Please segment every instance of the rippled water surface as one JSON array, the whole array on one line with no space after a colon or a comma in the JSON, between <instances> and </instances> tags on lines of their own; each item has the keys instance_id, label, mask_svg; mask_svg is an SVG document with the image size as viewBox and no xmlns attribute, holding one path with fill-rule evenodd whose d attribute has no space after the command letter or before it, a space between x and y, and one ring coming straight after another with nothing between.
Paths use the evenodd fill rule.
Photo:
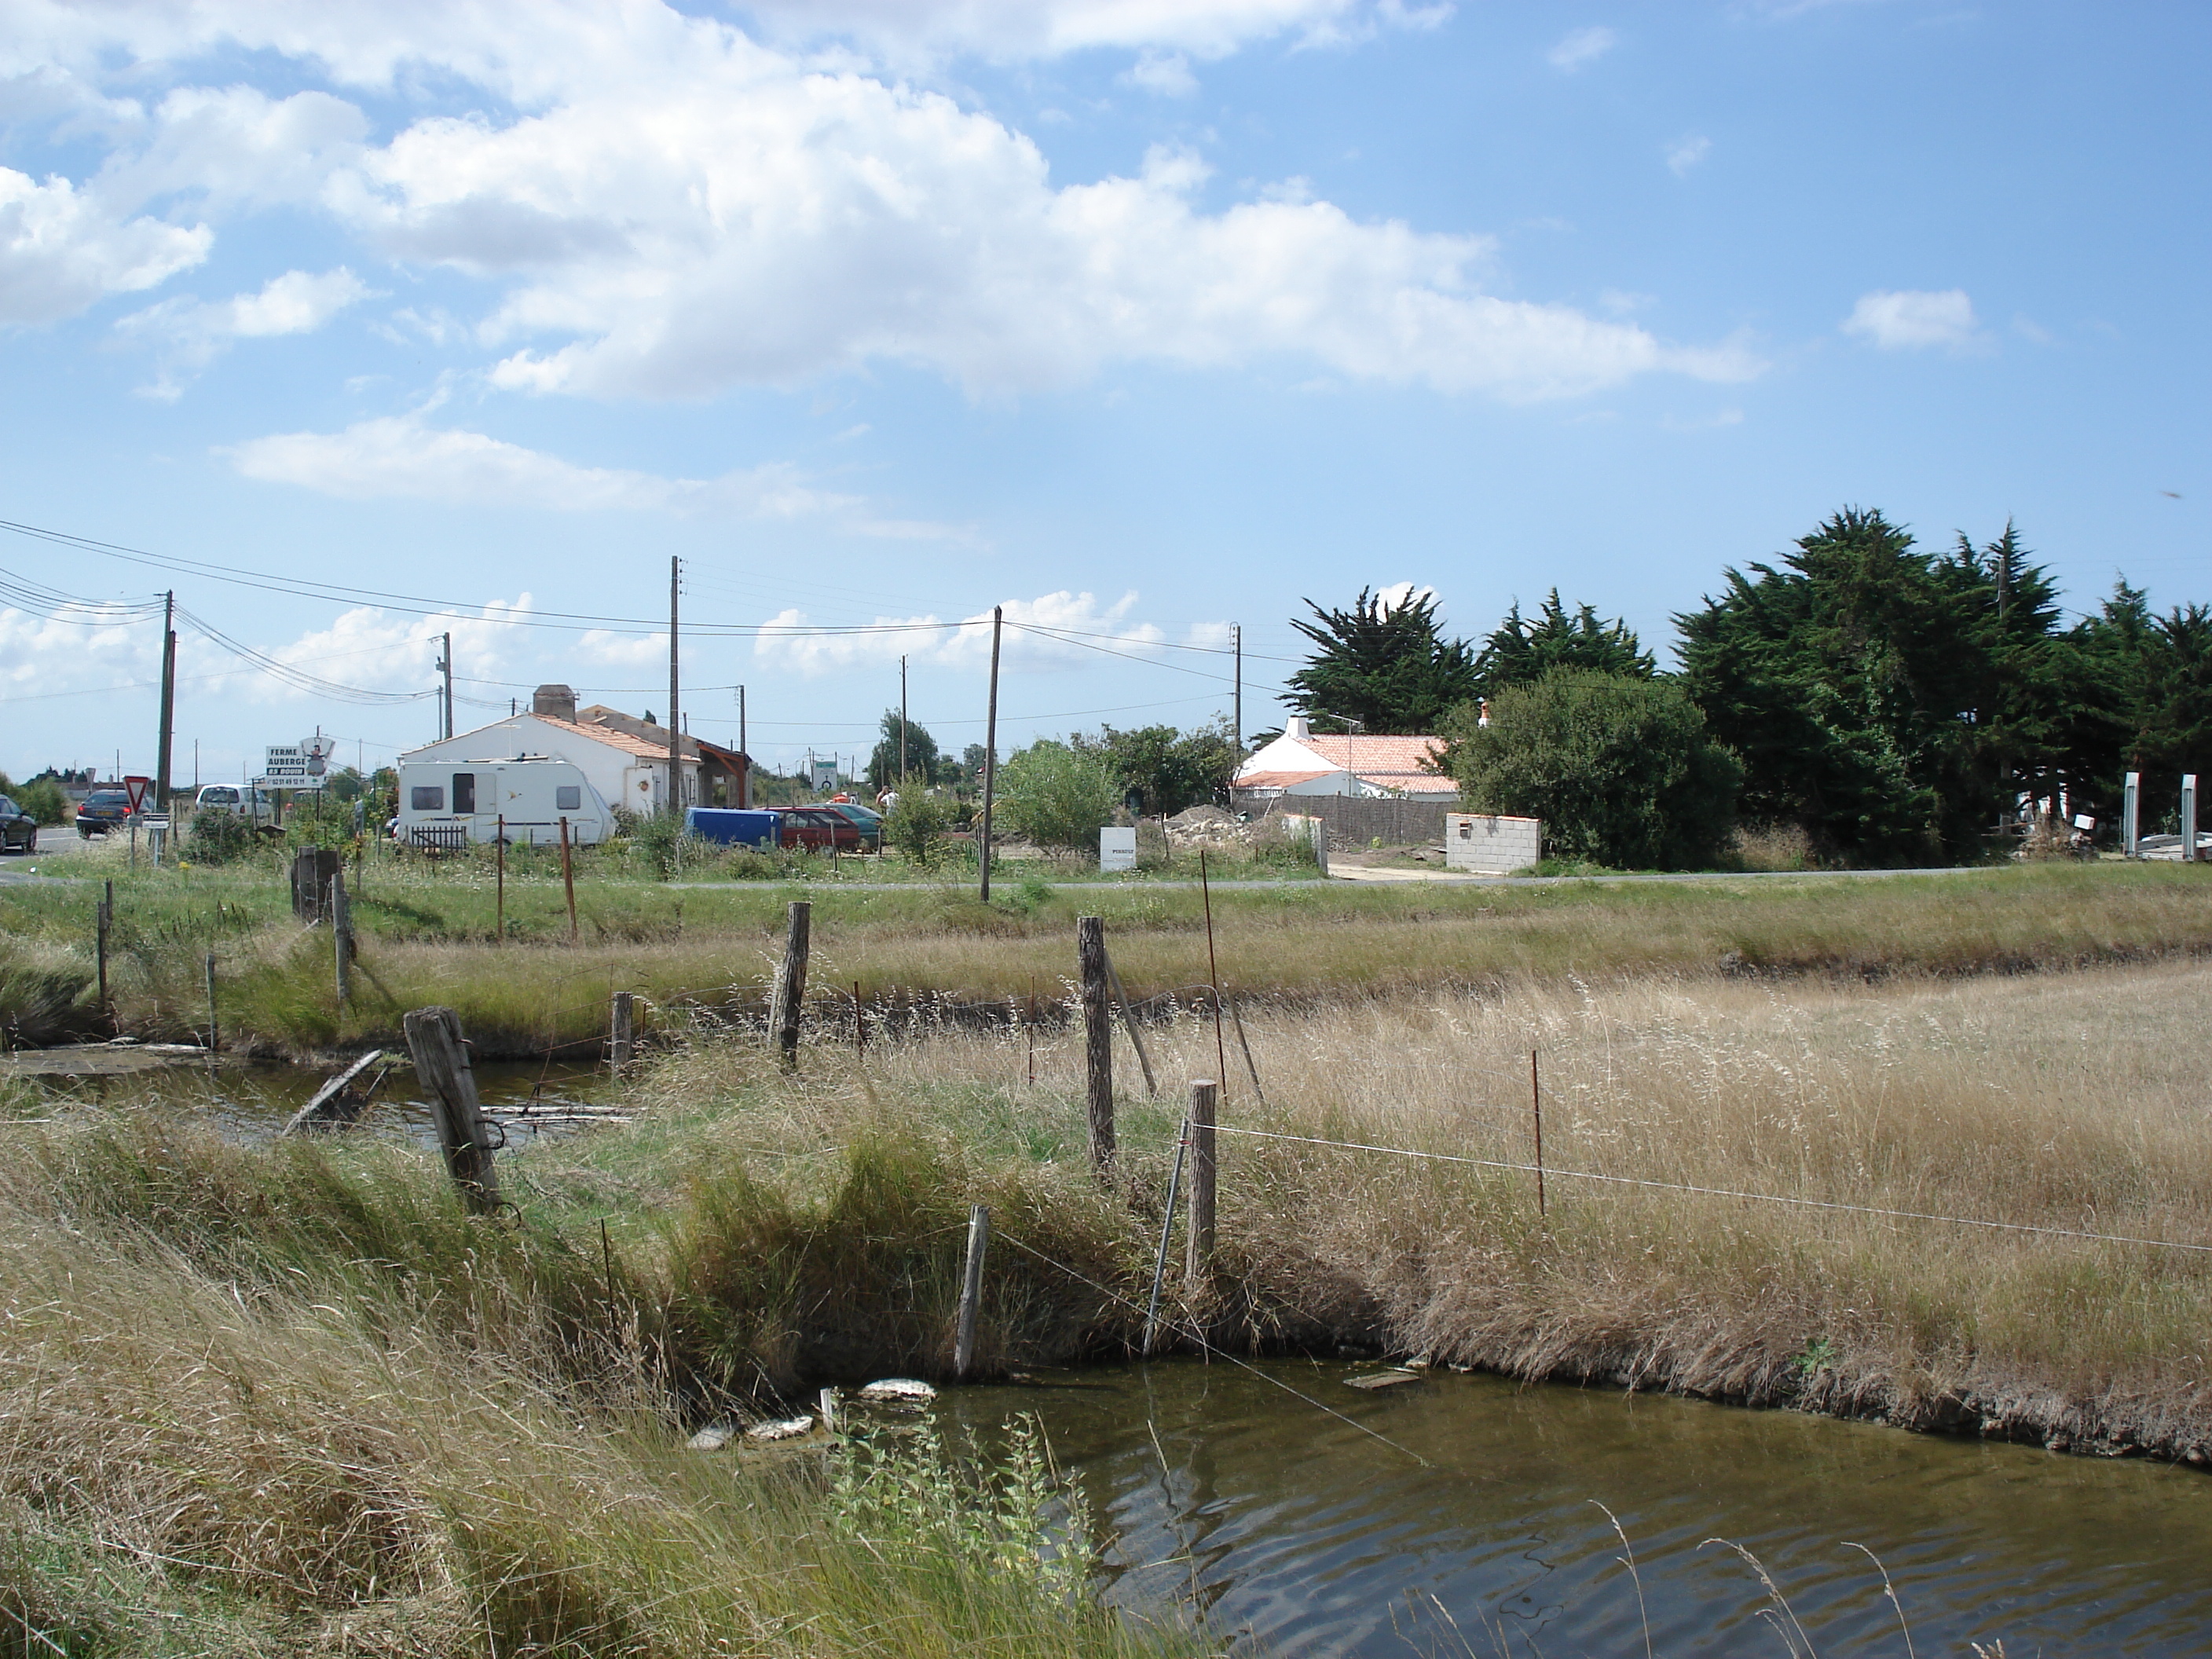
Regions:
<instances>
[{"instance_id":1,"label":"rippled water surface","mask_svg":"<svg viewBox=\"0 0 2212 1659\"><path fill-rule=\"evenodd\" d=\"M1783 1613L1725 1539L1755 1552L1820 1655L1906 1654L1879 1568L1846 1542L1866 1545L1888 1571L1919 1655L1968 1655L1968 1642L2002 1639L2008 1659L2046 1654L2212 1654L2212 1475L2141 1460L2110 1461L1644 1395L1535 1387L1446 1373L1377 1395L1343 1386L1362 1366L1275 1361L1260 1368L1353 1419L1338 1421L1245 1370L1180 1361L1143 1369L1054 1374L1039 1387L952 1390L942 1407L981 1430L1023 1411L1041 1418L1060 1463L1076 1475L1104 1542L1115 1601L1133 1607L1202 1607L1211 1625L1276 1654L1643 1655L1638 1595L1601 1502L1620 1516L1638 1565L1655 1654L1787 1656Z\"/></svg>"}]
</instances>

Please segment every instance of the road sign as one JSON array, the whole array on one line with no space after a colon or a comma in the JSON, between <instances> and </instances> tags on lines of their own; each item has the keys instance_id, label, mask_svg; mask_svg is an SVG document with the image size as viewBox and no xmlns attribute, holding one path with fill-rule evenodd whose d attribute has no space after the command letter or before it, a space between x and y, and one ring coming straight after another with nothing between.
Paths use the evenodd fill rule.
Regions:
<instances>
[{"instance_id":1,"label":"road sign","mask_svg":"<svg viewBox=\"0 0 2212 1659\"><path fill-rule=\"evenodd\" d=\"M149 776L130 775L123 779L131 811L135 814L143 810L148 792L155 781Z\"/></svg>"}]
</instances>

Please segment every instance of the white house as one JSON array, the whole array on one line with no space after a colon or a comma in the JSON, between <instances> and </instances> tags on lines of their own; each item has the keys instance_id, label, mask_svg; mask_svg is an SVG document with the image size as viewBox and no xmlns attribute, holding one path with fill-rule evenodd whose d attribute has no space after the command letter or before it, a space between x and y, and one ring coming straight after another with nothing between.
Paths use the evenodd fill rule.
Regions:
<instances>
[{"instance_id":1,"label":"white house","mask_svg":"<svg viewBox=\"0 0 2212 1659\"><path fill-rule=\"evenodd\" d=\"M1237 799L1262 803L1275 797L1346 796L1387 797L1417 801L1450 802L1458 799L1458 787L1450 778L1424 766L1441 753L1442 739L1425 735L1313 734L1307 717L1292 716L1282 735L1255 752L1236 773L1231 787Z\"/></svg>"},{"instance_id":2,"label":"white house","mask_svg":"<svg viewBox=\"0 0 2212 1659\"><path fill-rule=\"evenodd\" d=\"M665 738L659 744L608 726L586 726L551 713L523 713L402 754L402 762L485 762L548 756L575 764L609 805L647 815L660 810L667 802L668 754ZM688 755L681 759L682 803L699 802L698 760Z\"/></svg>"}]
</instances>

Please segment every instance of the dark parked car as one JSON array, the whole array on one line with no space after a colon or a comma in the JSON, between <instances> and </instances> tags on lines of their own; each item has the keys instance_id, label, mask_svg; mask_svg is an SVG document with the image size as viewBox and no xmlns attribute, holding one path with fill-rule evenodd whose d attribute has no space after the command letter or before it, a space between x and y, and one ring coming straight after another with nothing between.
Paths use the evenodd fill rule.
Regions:
<instances>
[{"instance_id":1,"label":"dark parked car","mask_svg":"<svg viewBox=\"0 0 2212 1659\"><path fill-rule=\"evenodd\" d=\"M832 802L826 804L830 808L854 823L861 836L861 851L880 851L883 816L866 806L856 803Z\"/></svg>"},{"instance_id":2,"label":"dark parked car","mask_svg":"<svg viewBox=\"0 0 2212 1659\"><path fill-rule=\"evenodd\" d=\"M832 805L822 805L780 808L783 821L781 846L787 849L862 851L863 837L859 826Z\"/></svg>"},{"instance_id":3,"label":"dark parked car","mask_svg":"<svg viewBox=\"0 0 2212 1659\"><path fill-rule=\"evenodd\" d=\"M129 793L123 789L100 789L91 792L76 810L76 825L80 837L89 838L95 829L108 830L122 825L131 816L131 809Z\"/></svg>"},{"instance_id":4,"label":"dark parked car","mask_svg":"<svg viewBox=\"0 0 2212 1659\"><path fill-rule=\"evenodd\" d=\"M0 795L0 854L12 848L27 854L36 852L38 825L33 816L22 811L13 799Z\"/></svg>"}]
</instances>

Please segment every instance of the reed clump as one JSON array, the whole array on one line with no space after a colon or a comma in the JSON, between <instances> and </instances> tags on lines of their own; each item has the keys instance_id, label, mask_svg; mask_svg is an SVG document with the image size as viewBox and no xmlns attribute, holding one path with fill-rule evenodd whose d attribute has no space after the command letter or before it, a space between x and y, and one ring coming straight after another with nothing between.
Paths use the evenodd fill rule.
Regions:
<instances>
[{"instance_id":1,"label":"reed clump","mask_svg":"<svg viewBox=\"0 0 2212 1659\"><path fill-rule=\"evenodd\" d=\"M668 1263L699 1261L634 1212L618 1214L605 1249L576 1212L543 1197L503 1224L465 1218L428 1158L360 1139L323 1146L240 1149L191 1129L126 1115L14 1128L18 1145L0 1178L0 1653L641 1655L1039 1652L1127 1656L1195 1650L1194 1641L1110 1617L1085 1591L1083 1536L1048 1535L1048 1484L1031 1462L994 1475L940 1448L881 1447L848 1480L834 1452L759 1468L682 1449L699 1415L744 1408L686 1368L688 1298L720 1281L672 1282ZM962 1528L915 1512L894 1548L878 1540L922 1495L974 1490L994 1520ZM695 1212L673 1225L689 1241L712 1236L713 1217Z\"/></svg>"},{"instance_id":2,"label":"reed clump","mask_svg":"<svg viewBox=\"0 0 2212 1659\"><path fill-rule=\"evenodd\" d=\"M473 862L452 869L371 866L353 900L362 964L349 1006L338 1008L325 936L293 922L274 873L166 869L118 878L110 988L121 1029L141 1036L185 1039L205 1027L204 956L217 957L221 1025L233 1042L299 1056L396 1042L404 1009L433 1002L457 1007L483 1058L584 1051L605 1035L608 997L619 989L646 998L672 1023L756 1013L764 1004L789 899L813 902L817 980L880 1005L932 997L975 1004L1054 998L1073 967L1072 925L1078 912L1104 916L1124 980L1168 988L1201 978L1203 907L1195 890L1139 884L1101 891L1007 879L987 906L967 887L912 884L892 890L743 883L694 890L597 874L579 884L579 941L572 946L558 876L510 874L502 938L492 879ZM2197 957L2212 951L2212 889L2184 866L2063 864L1858 880L1750 877L1685 884L1597 880L1544 889L1306 883L1213 892L1223 977L1248 993L1316 1007L1395 994L1568 983L1624 975L1855 979L2007 973ZM91 921L94 888L0 891L0 1029L12 1016L31 1042L105 1032L94 1003Z\"/></svg>"}]
</instances>

